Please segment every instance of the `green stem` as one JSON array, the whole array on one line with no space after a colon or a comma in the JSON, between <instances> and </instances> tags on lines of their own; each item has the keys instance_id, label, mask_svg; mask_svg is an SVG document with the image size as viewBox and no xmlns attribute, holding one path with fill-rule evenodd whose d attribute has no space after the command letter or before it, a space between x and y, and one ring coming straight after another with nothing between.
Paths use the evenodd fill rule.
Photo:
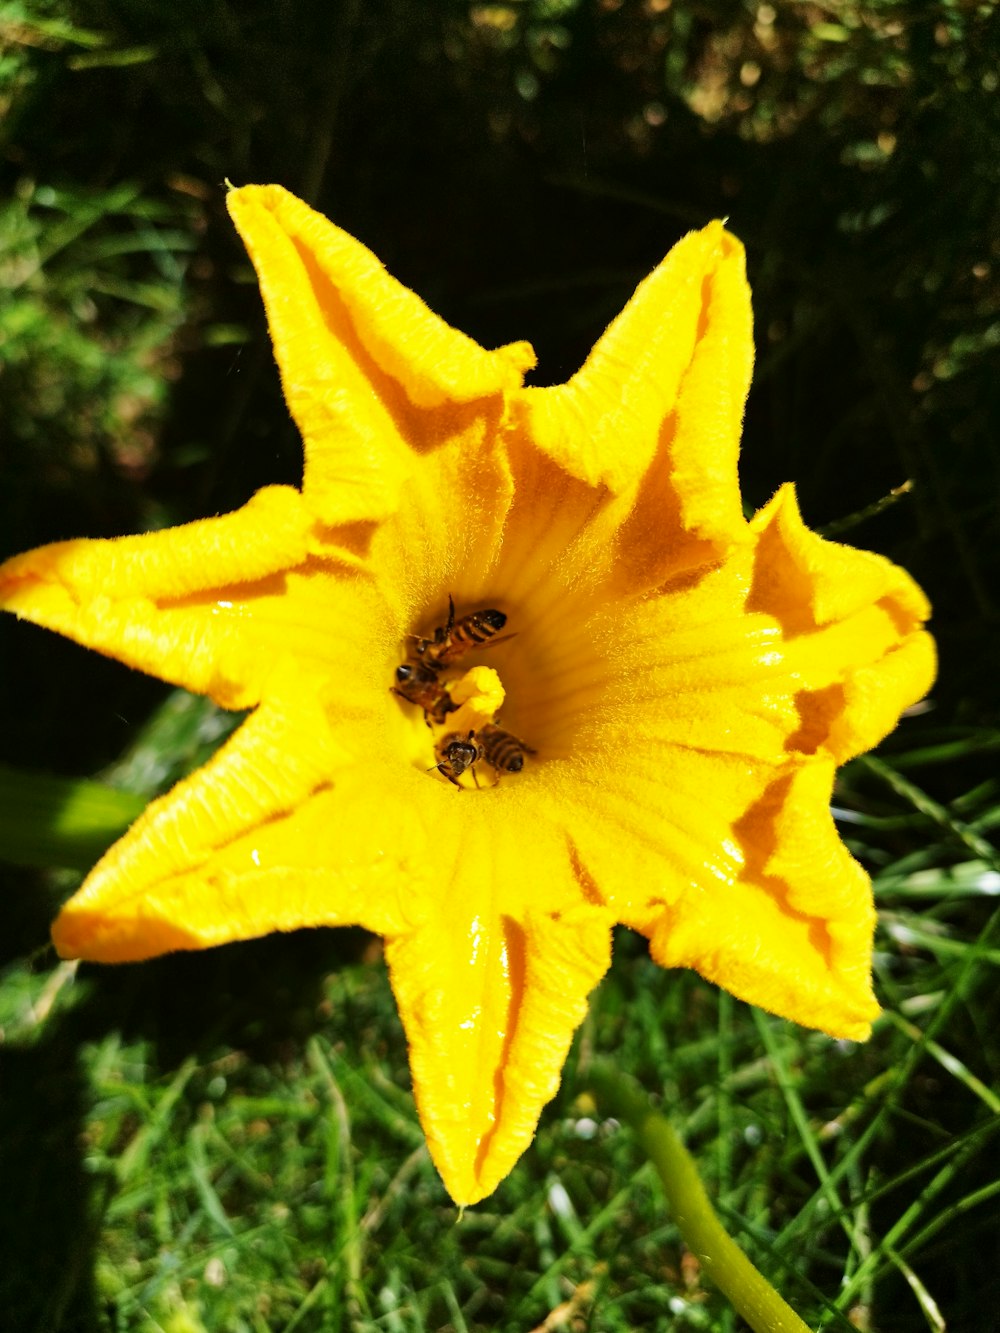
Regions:
<instances>
[{"instance_id":1,"label":"green stem","mask_svg":"<svg viewBox=\"0 0 1000 1333\"><path fill-rule=\"evenodd\" d=\"M593 1065L589 1071L587 1081L601 1111L629 1124L660 1176L670 1208L686 1245L755 1333L810 1333L809 1329L752 1264L725 1231L712 1206L699 1176L697 1166L666 1119L652 1111L647 1096L618 1070Z\"/></svg>"}]
</instances>

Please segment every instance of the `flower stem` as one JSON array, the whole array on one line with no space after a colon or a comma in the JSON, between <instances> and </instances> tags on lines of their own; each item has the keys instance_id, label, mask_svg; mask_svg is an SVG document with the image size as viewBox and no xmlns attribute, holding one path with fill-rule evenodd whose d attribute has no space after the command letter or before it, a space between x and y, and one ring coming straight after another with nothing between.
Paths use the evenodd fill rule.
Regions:
<instances>
[{"instance_id":1,"label":"flower stem","mask_svg":"<svg viewBox=\"0 0 1000 1333\"><path fill-rule=\"evenodd\" d=\"M594 1064L588 1072L587 1084L601 1111L628 1124L659 1174L672 1212L686 1245L755 1333L810 1333L809 1329L754 1266L725 1231L712 1206L692 1158L667 1120L652 1110L648 1098L633 1081L615 1069Z\"/></svg>"}]
</instances>

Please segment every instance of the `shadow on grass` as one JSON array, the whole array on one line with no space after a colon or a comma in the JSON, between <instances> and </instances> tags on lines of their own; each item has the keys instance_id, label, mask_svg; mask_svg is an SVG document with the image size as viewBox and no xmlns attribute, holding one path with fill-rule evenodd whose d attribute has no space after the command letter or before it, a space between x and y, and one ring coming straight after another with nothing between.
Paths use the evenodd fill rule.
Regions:
<instances>
[{"instance_id":1,"label":"shadow on grass","mask_svg":"<svg viewBox=\"0 0 1000 1333\"><path fill-rule=\"evenodd\" d=\"M75 984L86 992L71 1007L48 1018L43 1038L0 1048L0 1171L4 1205L0 1212L0 1323L21 1333L84 1333L105 1327L94 1269L104 1210L117 1186L111 1175L88 1172L86 1132L96 1098L80 1057L82 1048L117 1033L125 1043L146 1042L143 1084L163 1083L189 1057L208 1063L227 1050L240 1050L256 1063L294 1060L311 1034L329 1021L322 1011L323 980L333 970L359 961L371 938L362 931L338 929L306 931L133 965L113 967L81 966ZM125 1143L114 1145L118 1159Z\"/></svg>"},{"instance_id":2,"label":"shadow on grass","mask_svg":"<svg viewBox=\"0 0 1000 1333\"><path fill-rule=\"evenodd\" d=\"M3 1182L4 1207L0 1210L0 1307L6 1327L31 1333L53 1330L87 1331L98 1328L93 1281L94 1232L92 1227L91 1182L83 1168L80 1138L86 1100L85 1084L78 1067L73 1042L58 1031L53 1038L29 1047L0 1050L0 1178Z\"/></svg>"}]
</instances>

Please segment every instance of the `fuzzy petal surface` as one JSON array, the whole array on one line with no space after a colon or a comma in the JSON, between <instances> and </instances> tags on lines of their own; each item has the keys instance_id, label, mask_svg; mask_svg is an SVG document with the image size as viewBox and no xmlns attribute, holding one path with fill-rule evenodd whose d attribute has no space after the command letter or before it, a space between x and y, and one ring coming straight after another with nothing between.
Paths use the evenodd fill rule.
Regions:
<instances>
[{"instance_id":1,"label":"fuzzy petal surface","mask_svg":"<svg viewBox=\"0 0 1000 1333\"><path fill-rule=\"evenodd\" d=\"M537 818L518 792L499 791L487 808L457 811L459 837L428 841L428 865L432 872L436 900L418 929L389 940L386 952L393 987L407 1033L416 1096L432 1156L454 1199L471 1204L492 1192L530 1142L542 1107L554 1095L572 1036L585 1015L587 995L609 966L611 913L582 900L561 833ZM455 819L455 792L445 790L435 813L448 824ZM508 833L513 819L520 830L516 840Z\"/></svg>"},{"instance_id":2,"label":"fuzzy petal surface","mask_svg":"<svg viewBox=\"0 0 1000 1333\"><path fill-rule=\"evenodd\" d=\"M490 353L434 315L420 299L394 279L364 246L279 186L247 187L229 193L228 208L257 269L288 407L302 434L306 453L305 494L328 525L382 519L395 511L401 491L413 474L413 449L434 448L448 438L476 432L477 404L518 385L536 358L526 342Z\"/></svg>"},{"instance_id":3,"label":"fuzzy petal surface","mask_svg":"<svg viewBox=\"0 0 1000 1333\"><path fill-rule=\"evenodd\" d=\"M608 967L613 923L643 932L662 966L693 968L743 999L836 1036L863 1039L878 1011L869 976L874 915L869 880L839 839L829 809L836 765L877 743L931 686L936 665L923 593L889 560L824 540L805 527L791 486L746 522L736 478L740 427L753 359L751 308L741 245L717 222L682 239L640 287L575 376L553 389L522 386L534 357L526 343L489 352L439 319L361 244L277 186L232 192L228 206L257 270L285 394L306 446L303 490L269 486L236 513L138 537L49 545L0 566L0 607L251 716L210 762L151 805L60 912L52 933L62 956L122 962L305 926L360 924L384 936L390 977L407 1035L416 1101L434 1161L454 1199L470 1204L490 1194L529 1144L593 989ZM397 668L421 652L459 644L457 656L431 672L458 738L478 759L449 781L447 727L401 690ZM467 628L487 608L493 631Z\"/></svg>"}]
</instances>

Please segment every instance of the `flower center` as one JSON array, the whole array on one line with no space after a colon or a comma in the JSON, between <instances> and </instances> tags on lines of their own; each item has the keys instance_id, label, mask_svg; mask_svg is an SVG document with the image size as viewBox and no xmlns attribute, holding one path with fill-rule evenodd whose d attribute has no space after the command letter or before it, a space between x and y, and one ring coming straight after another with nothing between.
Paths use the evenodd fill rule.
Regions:
<instances>
[{"instance_id":1,"label":"flower center","mask_svg":"<svg viewBox=\"0 0 1000 1333\"><path fill-rule=\"evenodd\" d=\"M467 655L491 645L508 620L505 614L490 607L456 619L453 602L450 597L448 620L426 637L409 636L407 659L397 666L392 691L397 697L421 709L429 731L435 764L427 770L461 789L480 789L496 785L503 774L520 772L533 749L496 723L505 699L505 689L495 668L478 664L464 670Z\"/></svg>"}]
</instances>

